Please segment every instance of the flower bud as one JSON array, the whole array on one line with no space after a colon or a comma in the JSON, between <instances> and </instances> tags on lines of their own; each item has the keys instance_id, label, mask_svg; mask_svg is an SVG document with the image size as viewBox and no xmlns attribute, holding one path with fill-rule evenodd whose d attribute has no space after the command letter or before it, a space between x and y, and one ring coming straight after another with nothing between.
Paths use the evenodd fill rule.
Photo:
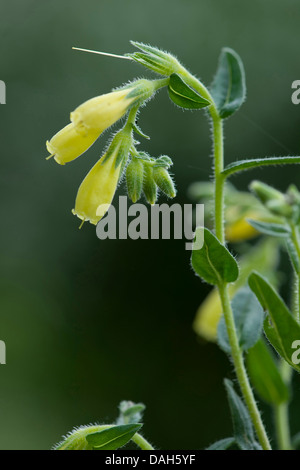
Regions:
<instances>
[{"instance_id":1,"label":"flower bud","mask_svg":"<svg viewBox=\"0 0 300 470\"><path fill-rule=\"evenodd\" d=\"M281 192L270 186L264 183L254 180L250 185L250 189L260 201L264 204L271 200L275 200L285 202L285 200L284 196Z\"/></svg>"},{"instance_id":2,"label":"flower bud","mask_svg":"<svg viewBox=\"0 0 300 470\"><path fill-rule=\"evenodd\" d=\"M147 201L152 205L154 205L157 199L157 187L155 182L153 178L153 169L151 164L144 163L144 168L143 189L143 191Z\"/></svg>"},{"instance_id":3,"label":"flower bud","mask_svg":"<svg viewBox=\"0 0 300 470\"><path fill-rule=\"evenodd\" d=\"M288 218L292 216L293 212L293 207L286 202L285 201L273 200L269 200L271 201L267 201L266 205L267 209L275 215L284 217Z\"/></svg>"},{"instance_id":4,"label":"flower bud","mask_svg":"<svg viewBox=\"0 0 300 470\"><path fill-rule=\"evenodd\" d=\"M166 168L159 166L158 167L154 166L153 171L153 177L155 182L161 191L168 196L172 198L176 196L176 192L173 181Z\"/></svg>"},{"instance_id":5,"label":"flower bud","mask_svg":"<svg viewBox=\"0 0 300 470\"><path fill-rule=\"evenodd\" d=\"M128 57L155 72L162 75L168 76L174 73L179 73L183 71L183 67L175 57L171 54L154 47L142 43L130 41L134 46L143 52L139 52L131 53L127 54Z\"/></svg>"},{"instance_id":6,"label":"flower bud","mask_svg":"<svg viewBox=\"0 0 300 470\"><path fill-rule=\"evenodd\" d=\"M137 158L133 158L127 167L126 172L127 189L129 198L131 199L133 203L137 202L140 198L143 187L144 171L144 166L142 160Z\"/></svg>"},{"instance_id":7,"label":"flower bud","mask_svg":"<svg viewBox=\"0 0 300 470\"><path fill-rule=\"evenodd\" d=\"M294 211L292 205L292 201L289 201L289 196L284 194L272 187L264 183L257 181L253 181L250 186L250 188L254 193L271 213L278 216L289 218L293 215Z\"/></svg>"},{"instance_id":8,"label":"flower bud","mask_svg":"<svg viewBox=\"0 0 300 470\"><path fill-rule=\"evenodd\" d=\"M57 163L63 165L75 159L81 155L96 141L99 136L101 132L97 131L92 131L84 135L79 134L72 123L62 128L58 133L53 136L51 140L46 142L47 150L52 154L48 158L53 156Z\"/></svg>"}]
</instances>

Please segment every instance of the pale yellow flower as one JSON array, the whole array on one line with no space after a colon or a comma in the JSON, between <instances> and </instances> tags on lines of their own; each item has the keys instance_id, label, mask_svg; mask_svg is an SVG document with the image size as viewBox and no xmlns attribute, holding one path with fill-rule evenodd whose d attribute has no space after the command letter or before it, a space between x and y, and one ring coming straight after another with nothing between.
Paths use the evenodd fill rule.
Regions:
<instances>
[{"instance_id":1,"label":"pale yellow flower","mask_svg":"<svg viewBox=\"0 0 300 470\"><path fill-rule=\"evenodd\" d=\"M101 133L121 118L127 111L130 106L136 99L136 97L127 97L134 88L124 89L95 97L85 102L75 109L75 111L71 113L70 117L77 131L84 136L91 131Z\"/></svg>"},{"instance_id":2,"label":"pale yellow flower","mask_svg":"<svg viewBox=\"0 0 300 470\"><path fill-rule=\"evenodd\" d=\"M216 341L217 335L217 330L218 324L222 315L222 310L221 303L218 291L215 287L210 292L200 306L197 311L193 326L198 335L207 340L212 342ZM230 297L232 297L237 290L237 287L233 285L230 285L229 288Z\"/></svg>"},{"instance_id":3,"label":"pale yellow flower","mask_svg":"<svg viewBox=\"0 0 300 470\"><path fill-rule=\"evenodd\" d=\"M261 218L261 214L257 211L249 211L244 213L242 217L238 219L233 222L228 222L225 227L225 236L227 241L233 243L248 240L255 237L259 235L259 232L253 227L249 223L246 219L253 219L257 220Z\"/></svg>"},{"instance_id":4,"label":"pale yellow flower","mask_svg":"<svg viewBox=\"0 0 300 470\"><path fill-rule=\"evenodd\" d=\"M58 133L53 136L51 140L46 142L47 149L55 159L57 163L63 165L75 159L84 153L95 141L99 136L101 132L92 131L83 136L84 135L79 134L72 123L62 128Z\"/></svg>"},{"instance_id":5,"label":"pale yellow flower","mask_svg":"<svg viewBox=\"0 0 300 470\"><path fill-rule=\"evenodd\" d=\"M71 113L71 123L59 131L51 140L46 142L47 149L51 154L48 158L53 157L59 164L63 165L75 159L81 155L97 140L101 133L116 122L126 113L129 108L138 98L138 94L133 92L139 88L133 86L128 88L95 97L83 103Z\"/></svg>"},{"instance_id":6,"label":"pale yellow flower","mask_svg":"<svg viewBox=\"0 0 300 470\"><path fill-rule=\"evenodd\" d=\"M78 191L75 204L75 207L72 212L80 218L83 222L88 221L93 224L96 225L108 210L114 196L119 179L122 164L119 164L117 168L115 166L117 155L118 157L119 146L117 146L108 160L104 161L106 157L106 154L97 162L87 175L81 184Z\"/></svg>"}]
</instances>

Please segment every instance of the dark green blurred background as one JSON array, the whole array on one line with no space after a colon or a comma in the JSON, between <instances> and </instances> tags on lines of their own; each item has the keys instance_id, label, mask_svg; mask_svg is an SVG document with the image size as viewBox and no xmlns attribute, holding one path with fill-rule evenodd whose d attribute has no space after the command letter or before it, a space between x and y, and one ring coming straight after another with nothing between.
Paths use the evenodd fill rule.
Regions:
<instances>
[{"instance_id":1,"label":"dark green blurred background","mask_svg":"<svg viewBox=\"0 0 300 470\"><path fill-rule=\"evenodd\" d=\"M71 213L78 186L86 173L102 152L108 133L83 157L64 167L46 159L45 141L69 121L69 112L83 101L137 77L154 75L131 62L72 51L71 46L121 53L133 51L129 43L131 39L152 44L175 53L187 67L207 83L212 80L221 46L231 46L241 55L246 69L248 90L247 104L226 123L226 160L267 155L300 154L300 108L291 103L291 82L300 78L299 43L300 5L298 0L253 0L249 2L233 0L71 0L0 0L0 77L7 85L7 104L0 106L1 131L1 263L0 338L7 343L7 365L0 366L0 449L48 449L75 425L116 419L118 401L125 399L146 402L144 434L161 449L198 449L231 433L230 418L222 383L224 375L232 376L231 365L216 346L199 341L191 328L195 311L210 289L194 277L189 265L190 252L184 250L184 241L98 240L93 226L87 224L79 231L79 221ZM188 203L187 188L192 181L209 179L211 159L210 129L202 112L183 112L173 105L163 90L140 114L140 124L152 140L142 146L154 156L165 154L173 156L178 193L177 203ZM284 190L291 181L299 183L297 166L242 174L233 181L240 188L245 188L252 177L259 177ZM300 381L296 380L295 404L292 409L293 429L297 429ZM272 419L265 407L264 416L268 426L272 426ZM124 194L124 187L120 187L117 194Z\"/></svg>"}]
</instances>

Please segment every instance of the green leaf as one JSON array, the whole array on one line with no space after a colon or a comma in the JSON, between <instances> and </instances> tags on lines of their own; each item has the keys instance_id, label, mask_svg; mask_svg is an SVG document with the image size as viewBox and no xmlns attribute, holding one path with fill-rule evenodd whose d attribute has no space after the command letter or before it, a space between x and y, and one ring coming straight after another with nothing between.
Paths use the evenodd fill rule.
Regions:
<instances>
[{"instance_id":1,"label":"green leaf","mask_svg":"<svg viewBox=\"0 0 300 470\"><path fill-rule=\"evenodd\" d=\"M288 226L281 224L258 221L251 219L247 219L247 222L258 231L264 234L272 236L281 237L286 237L290 236L291 232L290 228Z\"/></svg>"},{"instance_id":2,"label":"green leaf","mask_svg":"<svg viewBox=\"0 0 300 470\"><path fill-rule=\"evenodd\" d=\"M200 227L196 229L195 240L199 240L203 239L203 244L201 248L197 249L193 249L191 261L194 271L209 284L217 285L223 282L234 282L238 277L239 272L238 270L238 266L235 259L224 245L222 245L212 232L211 232L206 228Z\"/></svg>"},{"instance_id":3,"label":"green leaf","mask_svg":"<svg viewBox=\"0 0 300 470\"><path fill-rule=\"evenodd\" d=\"M230 448L231 446L235 444L235 439L232 437L228 438L225 438L221 440L217 441L208 447L206 450L226 450Z\"/></svg>"},{"instance_id":4,"label":"green leaf","mask_svg":"<svg viewBox=\"0 0 300 470\"><path fill-rule=\"evenodd\" d=\"M169 81L168 90L170 98L175 104L185 109L199 109L210 105L211 104L208 100L204 98L185 83L183 79L177 74L172 74Z\"/></svg>"},{"instance_id":5,"label":"green leaf","mask_svg":"<svg viewBox=\"0 0 300 470\"><path fill-rule=\"evenodd\" d=\"M261 449L255 439L254 432L251 419L246 408L244 404L240 398L234 390L233 385L231 381L225 378L224 382L227 393L233 424L234 434L235 441L241 450L256 450Z\"/></svg>"},{"instance_id":6,"label":"green leaf","mask_svg":"<svg viewBox=\"0 0 300 470\"><path fill-rule=\"evenodd\" d=\"M247 367L252 384L262 399L266 402L272 405L277 405L289 401L289 390L287 386L284 382L278 369L278 367L272 352L263 339L261 338L254 347L249 350L247 356Z\"/></svg>"},{"instance_id":7,"label":"green leaf","mask_svg":"<svg viewBox=\"0 0 300 470\"><path fill-rule=\"evenodd\" d=\"M99 450L115 450L125 445L134 435L142 426L142 424L128 424L124 425L117 425L107 429L87 435L86 439L90 445L92 445L94 449Z\"/></svg>"},{"instance_id":8,"label":"green leaf","mask_svg":"<svg viewBox=\"0 0 300 470\"><path fill-rule=\"evenodd\" d=\"M135 123L133 125L133 129L135 133L136 133L142 137L148 140L151 138L143 132L139 126Z\"/></svg>"},{"instance_id":9,"label":"green leaf","mask_svg":"<svg viewBox=\"0 0 300 470\"><path fill-rule=\"evenodd\" d=\"M294 369L300 372L300 367L296 362L294 357L295 349L294 342L300 340L300 327L294 318L282 299L265 278L255 272L249 276L249 285L257 297L262 306L268 313L270 322L265 321L265 332L270 342L277 351Z\"/></svg>"},{"instance_id":10,"label":"green leaf","mask_svg":"<svg viewBox=\"0 0 300 470\"><path fill-rule=\"evenodd\" d=\"M235 173L249 169L257 168L263 166L275 165L292 164L300 164L300 156L288 156L286 157L274 157L251 159L238 161L231 163L226 166L222 172L223 175L227 177Z\"/></svg>"},{"instance_id":11,"label":"green leaf","mask_svg":"<svg viewBox=\"0 0 300 470\"><path fill-rule=\"evenodd\" d=\"M243 64L238 54L230 48L224 48L221 52L217 71L211 87L211 93L216 104L220 117L224 118L228 117L238 110L245 100L246 94L245 74Z\"/></svg>"},{"instance_id":12,"label":"green leaf","mask_svg":"<svg viewBox=\"0 0 300 470\"><path fill-rule=\"evenodd\" d=\"M295 246L291 239L287 238L286 241L286 248L292 264L294 268L296 273L299 274L300 272L300 267L298 254L295 248Z\"/></svg>"},{"instance_id":13,"label":"green leaf","mask_svg":"<svg viewBox=\"0 0 300 470\"><path fill-rule=\"evenodd\" d=\"M232 300L232 307L239 343L242 350L246 351L255 345L255 344L260 338L263 328L264 312L256 297L249 287L244 287L239 290ZM218 326L218 342L221 349L227 353L231 353L231 350L224 317L222 317Z\"/></svg>"}]
</instances>

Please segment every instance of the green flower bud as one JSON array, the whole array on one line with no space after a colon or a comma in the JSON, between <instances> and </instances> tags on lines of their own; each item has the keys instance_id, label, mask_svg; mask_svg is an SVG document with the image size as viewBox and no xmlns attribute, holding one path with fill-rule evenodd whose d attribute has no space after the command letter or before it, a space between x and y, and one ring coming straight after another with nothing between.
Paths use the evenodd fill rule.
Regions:
<instances>
[{"instance_id":1,"label":"green flower bud","mask_svg":"<svg viewBox=\"0 0 300 470\"><path fill-rule=\"evenodd\" d=\"M143 187L143 191L146 198L148 202L152 205L154 205L157 199L157 187L153 177L153 169L152 165L145 163L144 164L144 170Z\"/></svg>"},{"instance_id":2,"label":"green flower bud","mask_svg":"<svg viewBox=\"0 0 300 470\"><path fill-rule=\"evenodd\" d=\"M258 198L272 214L281 217L290 218L295 216L295 211L297 208L297 204L295 200L296 193L294 187L290 187L287 195L282 193L274 188L264 183L257 181L253 181L250 186L250 188Z\"/></svg>"},{"instance_id":3,"label":"green flower bud","mask_svg":"<svg viewBox=\"0 0 300 470\"><path fill-rule=\"evenodd\" d=\"M126 55L135 61L155 72L162 75L168 76L174 73L181 73L184 69L178 60L171 54L167 52L161 50L155 47L150 46L142 43L131 41L132 44L142 52L128 53Z\"/></svg>"},{"instance_id":4,"label":"green flower bud","mask_svg":"<svg viewBox=\"0 0 300 470\"><path fill-rule=\"evenodd\" d=\"M126 171L126 175L127 187L128 196L132 201L134 203L140 199L143 187L144 173L144 166L142 160L137 158L133 158L127 167Z\"/></svg>"},{"instance_id":5,"label":"green flower bud","mask_svg":"<svg viewBox=\"0 0 300 470\"><path fill-rule=\"evenodd\" d=\"M259 181L253 181L250 185L250 189L260 201L264 204L265 204L269 201L273 200L285 202L285 198L283 194L279 191L272 187L266 184Z\"/></svg>"},{"instance_id":6,"label":"green flower bud","mask_svg":"<svg viewBox=\"0 0 300 470\"><path fill-rule=\"evenodd\" d=\"M292 206L285 202L275 200L271 200L266 203L266 206L269 210L271 212L275 215L282 216L288 218L292 216L294 212Z\"/></svg>"},{"instance_id":7,"label":"green flower bud","mask_svg":"<svg viewBox=\"0 0 300 470\"><path fill-rule=\"evenodd\" d=\"M158 167L154 166L153 171L153 177L155 182L161 191L168 196L172 198L176 196L176 192L173 181L166 168L165 168L161 166Z\"/></svg>"},{"instance_id":8,"label":"green flower bud","mask_svg":"<svg viewBox=\"0 0 300 470\"><path fill-rule=\"evenodd\" d=\"M288 202L292 205L296 204L299 205L300 203L300 194L296 186L292 184L292 185L289 186L287 192L287 198Z\"/></svg>"}]
</instances>

